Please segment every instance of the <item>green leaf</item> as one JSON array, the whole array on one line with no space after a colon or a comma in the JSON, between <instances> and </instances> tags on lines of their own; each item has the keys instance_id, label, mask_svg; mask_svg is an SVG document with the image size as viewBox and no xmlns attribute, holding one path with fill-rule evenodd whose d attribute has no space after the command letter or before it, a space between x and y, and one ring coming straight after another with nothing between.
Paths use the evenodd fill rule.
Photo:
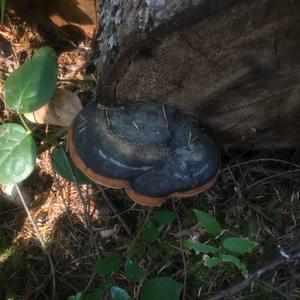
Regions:
<instances>
[{"instance_id":1,"label":"green leaf","mask_svg":"<svg viewBox=\"0 0 300 300\"><path fill-rule=\"evenodd\" d=\"M167 210L161 210L152 214L151 219L153 221L161 225L166 225L170 223L176 218L176 214L174 212Z\"/></svg>"},{"instance_id":2,"label":"green leaf","mask_svg":"<svg viewBox=\"0 0 300 300\"><path fill-rule=\"evenodd\" d=\"M102 300L104 296L106 288L106 286L101 286L95 289L91 292L84 295L80 300Z\"/></svg>"},{"instance_id":3,"label":"green leaf","mask_svg":"<svg viewBox=\"0 0 300 300\"><path fill-rule=\"evenodd\" d=\"M91 180L80 171L74 164L69 154L64 150L65 146L64 147L60 147L55 150L52 155L52 159L54 167L58 174L62 177L66 179L71 182L74 182L70 166L72 169L76 179L79 184L87 184L91 183ZM67 159L68 161L65 160Z\"/></svg>"},{"instance_id":4,"label":"green leaf","mask_svg":"<svg viewBox=\"0 0 300 300\"><path fill-rule=\"evenodd\" d=\"M257 245L256 243L245 238L240 237L240 238L231 237L223 240L222 244L224 248L228 250L236 253L243 254L252 252Z\"/></svg>"},{"instance_id":5,"label":"green leaf","mask_svg":"<svg viewBox=\"0 0 300 300\"><path fill-rule=\"evenodd\" d=\"M29 176L33 170L36 164L36 154L37 154L35 142L31 134L26 131L23 127L18 124L11 123L8 123L0 125L0 183L4 184L15 183L19 182L23 180Z\"/></svg>"},{"instance_id":6,"label":"green leaf","mask_svg":"<svg viewBox=\"0 0 300 300\"><path fill-rule=\"evenodd\" d=\"M0 10L1 18L1 22L3 22L4 18L5 8L6 4L6 0L0 0Z\"/></svg>"},{"instance_id":7,"label":"green leaf","mask_svg":"<svg viewBox=\"0 0 300 300\"><path fill-rule=\"evenodd\" d=\"M111 298L111 300L130 300L132 299L125 290L121 288L116 286L112 286L110 290Z\"/></svg>"},{"instance_id":8,"label":"green leaf","mask_svg":"<svg viewBox=\"0 0 300 300\"><path fill-rule=\"evenodd\" d=\"M216 219L206 212L195 209L193 210L196 215L198 222L205 228L208 233L214 236L216 236L220 235L221 231L221 227L217 221Z\"/></svg>"},{"instance_id":9,"label":"green leaf","mask_svg":"<svg viewBox=\"0 0 300 300\"><path fill-rule=\"evenodd\" d=\"M153 242L159 239L159 232L157 228L151 223L153 222L148 222L144 230L141 235L141 239L144 241L149 242Z\"/></svg>"},{"instance_id":10,"label":"green leaf","mask_svg":"<svg viewBox=\"0 0 300 300\"><path fill-rule=\"evenodd\" d=\"M248 277L248 271L245 264L240 261L236 256L230 255L221 255L220 258L222 262L228 262L233 264L241 271L242 275L246 278Z\"/></svg>"},{"instance_id":11,"label":"green leaf","mask_svg":"<svg viewBox=\"0 0 300 300\"><path fill-rule=\"evenodd\" d=\"M202 259L205 266L209 268L212 268L216 266L221 263L221 261L220 257L210 257L207 255L203 255Z\"/></svg>"},{"instance_id":12,"label":"green leaf","mask_svg":"<svg viewBox=\"0 0 300 300\"><path fill-rule=\"evenodd\" d=\"M50 100L55 92L57 79L57 63L55 51L49 47L41 47L31 59L22 65L7 78L4 84L4 91L5 99L9 107L21 113L25 113L34 111L40 108Z\"/></svg>"},{"instance_id":13,"label":"green leaf","mask_svg":"<svg viewBox=\"0 0 300 300\"><path fill-rule=\"evenodd\" d=\"M76 295L70 296L69 295L68 300L82 300L82 297L83 293L81 292L77 292Z\"/></svg>"},{"instance_id":14,"label":"green leaf","mask_svg":"<svg viewBox=\"0 0 300 300\"><path fill-rule=\"evenodd\" d=\"M99 261L93 266L92 271L101 275L109 275L114 272L118 270L123 261L123 257L119 255L111 255L113 256L109 256L100 261Z\"/></svg>"},{"instance_id":15,"label":"green leaf","mask_svg":"<svg viewBox=\"0 0 300 300\"><path fill-rule=\"evenodd\" d=\"M129 259L126 263L124 273L129 282L135 282L141 280L145 275L143 268L142 268L137 264L130 260Z\"/></svg>"},{"instance_id":16,"label":"green leaf","mask_svg":"<svg viewBox=\"0 0 300 300\"><path fill-rule=\"evenodd\" d=\"M145 282L141 290L140 299L141 300L178 300L180 297L181 292L183 287L184 286L173 279L169 277L156 277L158 278L148 280L146 281Z\"/></svg>"},{"instance_id":17,"label":"green leaf","mask_svg":"<svg viewBox=\"0 0 300 300\"><path fill-rule=\"evenodd\" d=\"M242 275L246 278L248 277L248 271L245 264L240 261L236 256L230 255L222 255L215 257L210 257L207 255L203 255L202 259L204 263L204 265L208 267L208 268L212 268L220 264L221 263L228 263L228 262L233 264L241 271Z\"/></svg>"},{"instance_id":18,"label":"green leaf","mask_svg":"<svg viewBox=\"0 0 300 300\"><path fill-rule=\"evenodd\" d=\"M197 253L195 254L202 253L206 253L204 254L211 253L217 253L218 249L217 248L210 245L204 244L197 242L195 242L191 240L188 240L183 242L183 246L188 249L193 250Z\"/></svg>"}]
</instances>

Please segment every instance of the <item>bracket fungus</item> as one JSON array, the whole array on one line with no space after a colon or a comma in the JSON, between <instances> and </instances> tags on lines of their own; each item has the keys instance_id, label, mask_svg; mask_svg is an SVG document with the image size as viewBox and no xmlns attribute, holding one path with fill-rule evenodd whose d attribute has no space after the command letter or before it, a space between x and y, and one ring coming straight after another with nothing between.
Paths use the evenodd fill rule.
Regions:
<instances>
[{"instance_id":1,"label":"bracket fungus","mask_svg":"<svg viewBox=\"0 0 300 300\"><path fill-rule=\"evenodd\" d=\"M173 107L154 102L147 102L108 107L92 102L85 107L75 118L68 132L68 144L71 157L77 167L95 182L108 187L117 188L124 188L127 193L135 202L145 205L153 206L162 204L168 197L188 197L204 191L214 184L220 165L220 155L218 149L214 143L197 125L193 119L179 112Z\"/></svg>"}]
</instances>

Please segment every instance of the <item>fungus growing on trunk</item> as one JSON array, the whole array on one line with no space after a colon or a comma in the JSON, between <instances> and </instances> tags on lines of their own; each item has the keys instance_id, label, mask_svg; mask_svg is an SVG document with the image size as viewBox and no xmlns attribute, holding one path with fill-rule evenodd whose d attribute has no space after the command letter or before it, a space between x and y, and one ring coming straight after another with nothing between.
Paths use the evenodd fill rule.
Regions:
<instances>
[{"instance_id":1,"label":"fungus growing on trunk","mask_svg":"<svg viewBox=\"0 0 300 300\"><path fill-rule=\"evenodd\" d=\"M105 107L94 102L89 104L77 115L69 129L68 136L69 149L72 159L77 167L90 178L97 183L114 188L124 188L128 195L137 203L150 206L162 204L168 197L184 197L191 196L206 190L215 182L220 165L220 157L218 149L211 139L204 133L191 118L177 111L173 107L154 102L135 103L122 106Z\"/></svg>"}]
</instances>

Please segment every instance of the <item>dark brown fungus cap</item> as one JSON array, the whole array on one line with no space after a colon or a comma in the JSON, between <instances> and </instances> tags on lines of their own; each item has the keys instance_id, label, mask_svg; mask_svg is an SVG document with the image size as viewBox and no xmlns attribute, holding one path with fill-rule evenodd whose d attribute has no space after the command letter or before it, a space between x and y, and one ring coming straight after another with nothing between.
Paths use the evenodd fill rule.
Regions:
<instances>
[{"instance_id":1,"label":"dark brown fungus cap","mask_svg":"<svg viewBox=\"0 0 300 300\"><path fill-rule=\"evenodd\" d=\"M205 191L215 182L220 165L220 154L215 144L197 125L192 119L169 106L154 102L129 104L107 108L98 105L94 102L89 104L77 115L69 129L68 136L69 151L76 166L84 173L94 181L107 187L124 188L129 196L136 202L145 205L160 205L170 196L187 197Z\"/></svg>"}]
</instances>

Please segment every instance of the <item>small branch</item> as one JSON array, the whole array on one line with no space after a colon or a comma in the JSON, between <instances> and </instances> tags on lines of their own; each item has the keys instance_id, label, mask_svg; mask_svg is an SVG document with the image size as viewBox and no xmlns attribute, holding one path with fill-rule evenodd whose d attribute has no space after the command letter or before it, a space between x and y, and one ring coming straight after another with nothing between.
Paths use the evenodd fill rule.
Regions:
<instances>
[{"instance_id":1,"label":"small branch","mask_svg":"<svg viewBox=\"0 0 300 300\"><path fill-rule=\"evenodd\" d=\"M88 282L83 292L83 294L86 294L89 288L96 276L96 273L93 272L90 277Z\"/></svg>"},{"instance_id":2,"label":"small branch","mask_svg":"<svg viewBox=\"0 0 300 300\"><path fill-rule=\"evenodd\" d=\"M87 208L87 204L86 201L83 196L78 182L74 173L74 171L66 154L64 149L61 150L63 150L62 152L64 156L64 158L67 164L67 166L71 174L73 182L74 182L77 190L78 194L83 206L84 216L85 222L91 239L94 245L98 258L99 260L101 257L97 244L95 240L93 230L92 232L90 220Z\"/></svg>"},{"instance_id":3,"label":"small branch","mask_svg":"<svg viewBox=\"0 0 300 300\"><path fill-rule=\"evenodd\" d=\"M119 221L122 225L129 237L131 237L131 233L128 227L123 219L117 211L116 207L114 205L110 200L105 192L101 186L99 186L99 191L100 189L101 194L105 201L118 219Z\"/></svg>"},{"instance_id":4,"label":"small branch","mask_svg":"<svg viewBox=\"0 0 300 300\"><path fill-rule=\"evenodd\" d=\"M181 234L179 237L180 242L180 246L183 264L184 270L184 283L183 287L182 300L184 300L186 299L186 295L187 277L187 265L186 260L185 253L183 249L183 239ZM174 211L176 215L178 226L178 231L180 232L182 231L180 219L179 215L177 211L174 198L172 198L172 203Z\"/></svg>"},{"instance_id":5,"label":"small branch","mask_svg":"<svg viewBox=\"0 0 300 300\"><path fill-rule=\"evenodd\" d=\"M51 272L52 282L52 295L51 299L54 300L55 298L56 283L55 280L55 269L52 258L50 254L47 249L46 245L42 237L36 224L36 223L31 215L30 211L26 203L22 193L17 184L15 184L16 189L19 197L20 198L23 205L30 221L33 227L37 237L41 245L43 250L47 257L48 258Z\"/></svg>"},{"instance_id":6,"label":"small branch","mask_svg":"<svg viewBox=\"0 0 300 300\"><path fill-rule=\"evenodd\" d=\"M254 163L256 164L259 162L271 162L285 164L295 167L296 169L300 169L300 165L298 164L292 163L288 161L278 159L268 158L257 158L259 159L254 159L231 165L220 170L220 174L221 174L229 170L230 169L244 166L250 164Z\"/></svg>"},{"instance_id":7,"label":"small branch","mask_svg":"<svg viewBox=\"0 0 300 300\"><path fill-rule=\"evenodd\" d=\"M146 225L147 225L148 222L151 214L153 210L153 207L150 207L147 214L141 227L138 231L135 237L131 242L127 249L128 252L129 250L129 253L134 246L137 241L144 230Z\"/></svg>"},{"instance_id":8,"label":"small branch","mask_svg":"<svg viewBox=\"0 0 300 300\"><path fill-rule=\"evenodd\" d=\"M75 236L76 236L75 231L75 229L72 222L69 212L69 208L67 206L62 190L60 185L59 182L56 172L54 168L52 159L50 159L50 162L52 170L54 181L54 183L58 192L65 209L69 223L70 223L71 229L74 235ZM49 150L49 154L50 156L50 152Z\"/></svg>"},{"instance_id":9,"label":"small branch","mask_svg":"<svg viewBox=\"0 0 300 300\"><path fill-rule=\"evenodd\" d=\"M215 300L224 299L229 298L227 299L232 299L233 295L234 295L249 287L252 283L260 278L264 275L272 271L285 264L292 263L296 262L300 257L300 245L296 245L296 246L292 248L290 252L296 251L296 253L291 255L287 258L281 255L260 269L251 274L248 278L241 282L209 298L206 299L209 300Z\"/></svg>"},{"instance_id":10,"label":"small branch","mask_svg":"<svg viewBox=\"0 0 300 300\"><path fill-rule=\"evenodd\" d=\"M29 127L27 125L21 113L18 113L18 115L22 123L28 132L31 133L31 131Z\"/></svg>"},{"instance_id":11,"label":"small branch","mask_svg":"<svg viewBox=\"0 0 300 300\"><path fill-rule=\"evenodd\" d=\"M267 287L271 290L278 294L278 295L282 296L283 300L284 299L290 300L291 298L287 295L282 292L277 288L273 287L270 283L269 285L268 283L261 280L255 280L259 283L266 286Z\"/></svg>"}]
</instances>

